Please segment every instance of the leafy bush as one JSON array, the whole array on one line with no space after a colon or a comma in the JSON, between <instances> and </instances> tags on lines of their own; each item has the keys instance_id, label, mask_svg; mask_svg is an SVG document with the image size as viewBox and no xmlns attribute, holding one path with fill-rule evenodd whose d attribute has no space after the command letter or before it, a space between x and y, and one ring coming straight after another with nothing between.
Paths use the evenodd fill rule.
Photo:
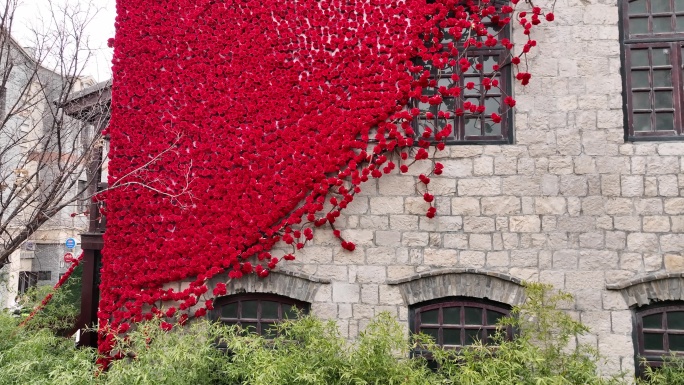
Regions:
<instances>
[{"instance_id":1,"label":"leafy bush","mask_svg":"<svg viewBox=\"0 0 684 385\"><path fill-rule=\"evenodd\" d=\"M80 312L81 300L81 288L82 266L78 266L74 270L69 279L59 289L54 290L52 286L43 286L31 288L24 296L25 308L22 315L26 316L35 307L49 294L53 294L50 302L34 317L26 323L26 327L35 330L47 328L59 334L71 331L75 328L75 323Z\"/></svg>"},{"instance_id":2,"label":"leafy bush","mask_svg":"<svg viewBox=\"0 0 684 385\"><path fill-rule=\"evenodd\" d=\"M0 384L99 384L104 385L139 384L296 385L391 385L395 384L488 385L579 384L606 385L634 383L633 379L603 376L598 370L600 359L594 348L574 342L587 328L559 309L563 302L572 300L569 295L554 291L547 285L531 284L527 286L528 301L513 309L512 316L504 319L501 326L515 329L516 338L508 341L502 331L495 338L495 344L485 345L480 343L458 351L441 348L425 335L409 337L407 331L390 315L382 314L375 318L354 343L344 340L333 321L322 321L312 316L286 321L276 326L275 337L270 339L247 333L235 327L228 327L202 320L182 328L175 325L170 333L161 329L161 319L139 324L124 337L117 340L115 350L122 358L114 361L106 372L98 373L95 365L96 353L91 349L76 349L73 340L55 336L45 320L45 327L18 328L19 318L0 313ZM661 370L647 370L647 380L636 380L639 385L659 385L684 383L684 361L670 356ZM410 355L411 349L428 350L439 366L436 371L429 370L423 357Z\"/></svg>"}]
</instances>

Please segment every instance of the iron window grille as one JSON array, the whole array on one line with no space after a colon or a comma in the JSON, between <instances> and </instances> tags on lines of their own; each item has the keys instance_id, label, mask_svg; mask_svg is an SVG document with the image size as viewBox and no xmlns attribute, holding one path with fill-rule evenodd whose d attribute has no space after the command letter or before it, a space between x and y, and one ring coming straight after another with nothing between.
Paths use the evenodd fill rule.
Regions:
<instances>
[{"instance_id":1,"label":"iron window grille","mask_svg":"<svg viewBox=\"0 0 684 385\"><path fill-rule=\"evenodd\" d=\"M677 139L682 135L684 106L682 96L682 87L684 86L682 50L684 43L684 0L623 0L620 9L622 25L621 37L623 56L623 69L625 108L625 140L668 140Z\"/></svg>"},{"instance_id":2,"label":"iron window grille","mask_svg":"<svg viewBox=\"0 0 684 385\"><path fill-rule=\"evenodd\" d=\"M227 325L239 325L245 330L256 333L265 337L275 337L275 325L286 319L293 319L297 317L297 310L308 313L310 307L308 303L296 300L291 298L273 294L236 294L217 299L213 312L213 318Z\"/></svg>"}]
</instances>

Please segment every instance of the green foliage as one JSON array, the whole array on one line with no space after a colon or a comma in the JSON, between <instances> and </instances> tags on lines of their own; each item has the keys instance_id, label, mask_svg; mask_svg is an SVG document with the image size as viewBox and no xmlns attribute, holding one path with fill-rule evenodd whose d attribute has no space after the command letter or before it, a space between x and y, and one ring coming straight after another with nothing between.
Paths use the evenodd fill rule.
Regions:
<instances>
[{"instance_id":1,"label":"green foliage","mask_svg":"<svg viewBox=\"0 0 684 385\"><path fill-rule=\"evenodd\" d=\"M22 300L25 310L22 315L27 316L30 311L41 303L41 302L48 294L52 294L52 298L48 304L30 320L27 323L25 327L36 330L46 328L51 330L56 333L66 332L74 329L75 323L80 312L81 300L81 285L82 267L78 266L63 286L56 290L51 286L43 286L32 288L23 296Z\"/></svg>"},{"instance_id":2,"label":"green foliage","mask_svg":"<svg viewBox=\"0 0 684 385\"><path fill-rule=\"evenodd\" d=\"M512 384L597 384L618 384L618 379L601 376L597 369L598 353L593 347L575 342L580 335L588 332L587 328L559 308L565 303L571 303L572 295L554 291L551 286L537 283L531 283L526 286L527 299L524 304L514 307L510 317L502 319L499 331L491 345L485 345L481 342L459 351L442 349L431 342L421 341L425 349L430 350L440 366L439 372L452 384L477 385ZM506 339L505 328L510 328L515 331L516 337L510 341Z\"/></svg>"},{"instance_id":3,"label":"green foliage","mask_svg":"<svg viewBox=\"0 0 684 385\"><path fill-rule=\"evenodd\" d=\"M438 376L428 370L422 360L408 358L409 347L405 331L390 315L383 313L370 323L366 330L361 334L355 344L350 344L341 337L334 321L323 322L309 315L295 321L287 321L278 326L278 336L270 340L252 335L241 335L237 329L227 329L223 339L229 352L229 363L221 368L225 376L225 384L248 384L252 385L289 384L325 385L360 384L440 384Z\"/></svg>"},{"instance_id":4,"label":"green foliage","mask_svg":"<svg viewBox=\"0 0 684 385\"><path fill-rule=\"evenodd\" d=\"M114 361L106 372L98 373L95 364L96 352L90 349L76 349L72 339L55 336L46 320L45 327L19 328L20 318L0 312L0 384L53 384L150 385L154 384L283 385L525 385L597 385L630 384L635 380L603 376L598 370L600 359L594 348L576 342L587 328L560 309L572 300L572 296L552 290L548 285L528 284L526 303L513 309L512 316L504 319L494 344L478 344L458 351L441 348L425 335L409 337L406 329L387 313L375 317L353 344L342 337L333 321L322 321L312 316L301 315L299 320L289 320L277 325L273 338L264 338L241 330L204 321L197 321L186 327L175 326L171 332L162 331L160 319L138 324L123 338L118 338L115 349L123 358ZM637 380L637 385L659 385L684 383L684 360L670 356L661 370L646 370L647 380ZM425 358L409 354L414 349L428 351L440 367L435 371L428 370ZM516 338L507 341L504 331L507 327L515 330Z\"/></svg>"},{"instance_id":5,"label":"green foliage","mask_svg":"<svg viewBox=\"0 0 684 385\"><path fill-rule=\"evenodd\" d=\"M650 385L673 384L684 384L684 358L671 355L673 356L664 357L663 367L655 369L645 365L644 374L644 379L639 380L637 385Z\"/></svg>"},{"instance_id":6,"label":"green foliage","mask_svg":"<svg viewBox=\"0 0 684 385\"><path fill-rule=\"evenodd\" d=\"M198 321L185 328L175 327L172 332L166 332L161 329L159 320L153 320L139 325L124 338L118 338L116 350L125 357L114 361L106 373L99 374L98 383L110 385L181 384L212 384L219 383L219 367L226 362L226 355L215 347L215 343L224 328L217 324L212 324L206 321Z\"/></svg>"},{"instance_id":7,"label":"green foliage","mask_svg":"<svg viewBox=\"0 0 684 385\"><path fill-rule=\"evenodd\" d=\"M96 384L93 374L96 370L94 363L96 352L90 349L77 349L72 339L58 337L48 329L27 329L18 327L19 319L4 312L0 312L0 385L19 384L75 384Z\"/></svg>"}]
</instances>

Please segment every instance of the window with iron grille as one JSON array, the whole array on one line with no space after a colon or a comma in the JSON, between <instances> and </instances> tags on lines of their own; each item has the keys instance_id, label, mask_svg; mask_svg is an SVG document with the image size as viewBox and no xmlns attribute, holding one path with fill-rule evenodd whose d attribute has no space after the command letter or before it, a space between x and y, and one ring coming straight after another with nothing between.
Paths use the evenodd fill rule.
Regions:
<instances>
[{"instance_id":1,"label":"window with iron grille","mask_svg":"<svg viewBox=\"0 0 684 385\"><path fill-rule=\"evenodd\" d=\"M468 298L453 298L425 304L413 309L413 332L422 333L432 336L438 345L455 348L471 345L477 341L490 342L497 329L497 321L510 314L510 306L490 301Z\"/></svg>"},{"instance_id":2,"label":"window with iron grille","mask_svg":"<svg viewBox=\"0 0 684 385\"><path fill-rule=\"evenodd\" d=\"M47 280L51 280L51 271L39 271L38 274L38 280L40 281Z\"/></svg>"},{"instance_id":3,"label":"window with iron grille","mask_svg":"<svg viewBox=\"0 0 684 385\"><path fill-rule=\"evenodd\" d=\"M23 294L27 292L31 288L37 286L38 276L37 272L24 271L19 272L18 289L18 294Z\"/></svg>"},{"instance_id":4,"label":"window with iron grille","mask_svg":"<svg viewBox=\"0 0 684 385\"><path fill-rule=\"evenodd\" d=\"M227 325L239 325L243 328L266 337L271 337L275 336L275 325L285 319L293 319L297 317L297 309L304 312L308 312L310 306L308 303L282 296L271 294L258 294L238 294L224 297L217 299L213 309L214 318Z\"/></svg>"},{"instance_id":5,"label":"window with iron grille","mask_svg":"<svg viewBox=\"0 0 684 385\"><path fill-rule=\"evenodd\" d=\"M487 36L478 36L473 33L465 33L461 39L457 40L449 32L448 28L441 29L431 40L441 44L441 52L459 52L459 56L466 58L470 63L470 69L461 74L458 65L449 65L439 68L419 58L414 59L414 63L423 67L425 72L429 70L432 83L422 88L422 95L412 102L412 107L420 109L420 115L414 119L414 129L420 138L427 128L433 134L426 140L434 140L434 135L450 123L452 127L452 134L446 138L446 144L474 144L511 143L513 139L511 110L502 109L504 97L511 94L511 69L509 54L499 41L503 38L508 38L510 34L510 25L500 28L493 25L487 25L487 32L498 39L499 43L495 46L479 48L472 46L465 48L463 43L469 38L484 42ZM438 105L431 105L428 99L438 94L441 86L448 90L458 86L462 89L458 96L443 96L443 101ZM472 112L467 108L471 105L487 107L484 113ZM491 117L492 112L501 116L501 122L494 122ZM449 118L440 117L440 112L449 112Z\"/></svg>"},{"instance_id":6,"label":"window with iron grille","mask_svg":"<svg viewBox=\"0 0 684 385\"><path fill-rule=\"evenodd\" d=\"M684 303L670 302L666 302L650 306L643 307L637 310L636 315L636 331L637 351L637 366L643 358L649 366L658 367L662 365L664 355L668 356L672 353L678 356L684 356ZM644 369L639 366L639 370Z\"/></svg>"},{"instance_id":7,"label":"window with iron grille","mask_svg":"<svg viewBox=\"0 0 684 385\"><path fill-rule=\"evenodd\" d=\"M684 84L682 69L682 48L684 44L684 0L624 0L621 5L621 15L623 26L621 37L623 45L626 129L626 140L665 140L680 139L683 132L682 127L684 123L683 112L682 88Z\"/></svg>"}]
</instances>

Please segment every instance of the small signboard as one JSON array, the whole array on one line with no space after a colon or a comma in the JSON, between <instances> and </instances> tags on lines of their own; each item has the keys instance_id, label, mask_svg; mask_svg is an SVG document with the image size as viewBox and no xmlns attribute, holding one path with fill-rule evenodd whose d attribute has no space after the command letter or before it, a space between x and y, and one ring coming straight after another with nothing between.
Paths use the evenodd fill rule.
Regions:
<instances>
[{"instance_id":1,"label":"small signboard","mask_svg":"<svg viewBox=\"0 0 684 385\"><path fill-rule=\"evenodd\" d=\"M77 242L75 238L68 238L65 243L67 249L73 249L77 246L76 245Z\"/></svg>"},{"instance_id":2,"label":"small signboard","mask_svg":"<svg viewBox=\"0 0 684 385\"><path fill-rule=\"evenodd\" d=\"M74 262L75 260L74 255L71 253L65 253L63 258L65 263L69 263L69 264Z\"/></svg>"}]
</instances>

